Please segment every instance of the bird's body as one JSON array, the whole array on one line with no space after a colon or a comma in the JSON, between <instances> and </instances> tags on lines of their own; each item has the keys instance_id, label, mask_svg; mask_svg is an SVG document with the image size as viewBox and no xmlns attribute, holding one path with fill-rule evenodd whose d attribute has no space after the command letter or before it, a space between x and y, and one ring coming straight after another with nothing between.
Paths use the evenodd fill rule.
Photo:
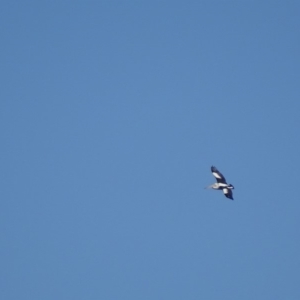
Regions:
<instances>
[{"instance_id":1,"label":"bird's body","mask_svg":"<svg viewBox=\"0 0 300 300\"><path fill-rule=\"evenodd\" d=\"M218 171L216 167L212 166L211 169L211 171L214 177L216 178L217 182L209 186L208 188L211 188L217 190L223 190L224 195L228 198L232 200L233 200L232 191L232 189L234 189L233 185L229 184L227 184L225 177Z\"/></svg>"}]
</instances>

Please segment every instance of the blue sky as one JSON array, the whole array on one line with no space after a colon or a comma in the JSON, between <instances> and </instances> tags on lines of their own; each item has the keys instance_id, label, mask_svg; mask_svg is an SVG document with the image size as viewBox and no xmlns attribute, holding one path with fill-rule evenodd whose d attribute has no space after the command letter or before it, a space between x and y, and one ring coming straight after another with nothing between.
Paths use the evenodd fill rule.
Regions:
<instances>
[{"instance_id":1,"label":"blue sky","mask_svg":"<svg viewBox=\"0 0 300 300\"><path fill-rule=\"evenodd\" d=\"M224 299L284 299L295 300L300 298L299 275L299 215L300 205L298 189L300 108L299 100L300 6L298 1L24 1L7 2L1 4L1 127L1 206L0 213L1 242L0 299L73 299L174 299ZM210 172L210 165L215 165L235 187L233 202L226 199L220 191L204 190L214 179Z\"/></svg>"}]
</instances>

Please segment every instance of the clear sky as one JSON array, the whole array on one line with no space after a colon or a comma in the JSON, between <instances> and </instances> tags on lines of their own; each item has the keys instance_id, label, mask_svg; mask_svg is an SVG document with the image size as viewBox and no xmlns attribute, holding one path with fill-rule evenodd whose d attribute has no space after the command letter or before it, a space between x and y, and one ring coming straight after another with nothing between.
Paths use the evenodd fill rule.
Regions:
<instances>
[{"instance_id":1,"label":"clear sky","mask_svg":"<svg viewBox=\"0 0 300 300\"><path fill-rule=\"evenodd\" d=\"M3 1L0 8L1 46L0 132L1 136L0 269L0 298L7 300L79 300L83 299L124 300L195 300L259 299L267 300L300 300L299 180L300 152L300 55L300 1L175 1ZM235 187L233 201L228 200L221 192L203 189L215 181L210 171L211 165L215 165Z\"/></svg>"}]
</instances>

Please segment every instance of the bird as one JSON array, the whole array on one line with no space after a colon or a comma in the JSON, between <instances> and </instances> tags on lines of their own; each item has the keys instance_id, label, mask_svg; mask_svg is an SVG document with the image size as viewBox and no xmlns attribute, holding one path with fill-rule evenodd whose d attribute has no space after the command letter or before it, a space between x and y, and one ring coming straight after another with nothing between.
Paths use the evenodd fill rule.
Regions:
<instances>
[{"instance_id":1,"label":"bird","mask_svg":"<svg viewBox=\"0 0 300 300\"><path fill-rule=\"evenodd\" d=\"M225 177L221 174L215 166L211 166L211 171L214 177L216 178L217 182L207 187L207 188L211 188L217 190L223 190L224 195L228 198L232 200L233 200L232 189L234 189L234 186L231 184L227 184Z\"/></svg>"}]
</instances>

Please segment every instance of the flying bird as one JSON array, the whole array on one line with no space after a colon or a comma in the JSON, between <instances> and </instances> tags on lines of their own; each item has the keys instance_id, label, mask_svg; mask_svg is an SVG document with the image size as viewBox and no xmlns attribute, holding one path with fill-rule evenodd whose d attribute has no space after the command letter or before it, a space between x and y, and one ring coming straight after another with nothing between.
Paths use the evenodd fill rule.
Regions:
<instances>
[{"instance_id":1,"label":"flying bird","mask_svg":"<svg viewBox=\"0 0 300 300\"><path fill-rule=\"evenodd\" d=\"M214 177L216 178L217 182L207 187L207 188L211 188L217 190L223 190L224 195L228 198L232 200L233 200L232 189L234 189L234 186L230 184L227 184L225 177L218 171L216 167L212 166L211 169L211 171Z\"/></svg>"}]
</instances>

